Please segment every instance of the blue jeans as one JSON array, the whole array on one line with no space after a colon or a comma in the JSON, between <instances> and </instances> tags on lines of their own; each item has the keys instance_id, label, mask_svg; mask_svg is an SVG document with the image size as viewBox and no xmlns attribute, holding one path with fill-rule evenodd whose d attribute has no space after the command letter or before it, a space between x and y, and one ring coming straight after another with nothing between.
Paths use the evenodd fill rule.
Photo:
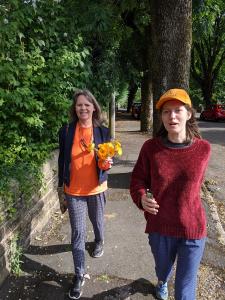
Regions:
<instances>
[{"instance_id":1,"label":"blue jeans","mask_svg":"<svg viewBox=\"0 0 225 300\"><path fill-rule=\"evenodd\" d=\"M72 250L74 265L75 274L79 276L83 275L85 272L85 253L86 231L86 215L87 211L90 220L93 226L95 238L95 242L103 241L104 237L104 208L106 200L105 193L100 193L100 194L88 196L72 196L66 195L66 199L68 204L68 209L71 227L71 238Z\"/></svg>"},{"instance_id":2,"label":"blue jeans","mask_svg":"<svg viewBox=\"0 0 225 300\"><path fill-rule=\"evenodd\" d=\"M177 257L176 275L175 278L175 300L196 300L196 295L197 274L204 249L205 245L206 238L200 239L188 239L172 237L168 236L164 236L157 233L150 233L149 236L149 243L154 257L156 274L159 281L167 282L171 275L173 266Z\"/></svg>"}]
</instances>

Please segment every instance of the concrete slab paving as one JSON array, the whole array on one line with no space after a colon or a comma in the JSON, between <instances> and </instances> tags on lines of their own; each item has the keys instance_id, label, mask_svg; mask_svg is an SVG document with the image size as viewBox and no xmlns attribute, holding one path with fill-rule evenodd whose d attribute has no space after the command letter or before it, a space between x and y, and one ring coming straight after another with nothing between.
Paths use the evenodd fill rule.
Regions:
<instances>
[{"instance_id":1,"label":"concrete slab paving","mask_svg":"<svg viewBox=\"0 0 225 300\"><path fill-rule=\"evenodd\" d=\"M87 222L86 264L90 279L86 281L84 292L81 299L111 300L116 299L128 300L155 299L153 285L156 281L153 259L148 245L147 236L144 232L145 228L145 221L142 212L138 210L131 200L129 193L129 178L141 147L144 142L150 136L139 132L140 123L125 114L125 119L119 117L116 123L116 137L121 140L123 147L123 156L115 160L114 166L110 172L108 184L109 185L108 198L105 214L105 239L104 254L101 258L95 259L90 256L93 245L93 231L90 222ZM20 277L10 276L0 289L0 300L29 300L33 299L46 300L57 300L68 299L67 293L73 274L73 265L70 242L70 227L67 213L62 216L57 210L52 216L48 224L41 232L37 232L32 241L30 247L24 252L22 268L23 272ZM223 276L220 271L212 266L208 266L206 262L201 268L200 273L198 295L198 300L216 299L220 300L224 299L225 289L223 285ZM213 154L207 175L216 178L221 175L221 161L216 157L216 153L224 154L224 146L213 136ZM211 135L216 133L211 130L207 131L205 124L202 124L204 135L210 139ZM171 297L168 299L172 300L172 281L169 286ZM221 290L215 298L215 291ZM224 187L221 186L222 196ZM221 129L218 134L221 135Z\"/></svg>"}]
</instances>

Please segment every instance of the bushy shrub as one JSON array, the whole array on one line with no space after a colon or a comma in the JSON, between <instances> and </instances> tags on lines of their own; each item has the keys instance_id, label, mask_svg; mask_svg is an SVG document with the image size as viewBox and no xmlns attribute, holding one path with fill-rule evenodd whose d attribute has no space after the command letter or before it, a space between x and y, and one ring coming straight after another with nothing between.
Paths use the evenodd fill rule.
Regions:
<instances>
[{"instance_id":1,"label":"bushy shrub","mask_svg":"<svg viewBox=\"0 0 225 300\"><path fill-rule=\"evenodd\" d=\"M0 122L0 208L1 212L0 221L8 217L13 218L20 207L28 204L30 197L39 190L42 182L40 168L44 161L52 150L57 147L57 133L62 124L68 122L68 109L71 103L71 95L75 89L86 86L90 73L90 66L89 51L84 45L82 37L69 26L67 16L63 14L63 10L59 1L20 1L13 0L3 2L0 6Z\"/></svg>"}]
</instances>

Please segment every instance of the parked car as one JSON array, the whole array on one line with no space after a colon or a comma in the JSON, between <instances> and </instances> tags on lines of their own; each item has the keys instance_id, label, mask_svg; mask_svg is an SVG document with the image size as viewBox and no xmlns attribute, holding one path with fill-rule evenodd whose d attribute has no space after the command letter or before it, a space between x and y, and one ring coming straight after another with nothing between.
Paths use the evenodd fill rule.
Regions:
<instances>
[{"instance_id":1,"label":"parked car","mask_svg":"<svg viewBox=\"0 0 225 300\"><path fill-rule=\"evenodd\" d=\"M131 111L132 116L136 119L140 119L141 111L141 104L140 102L136 102L132 104Z\"/></svg>"},{"instance_id":2,"label":"parked car","mask_svg":"<svg viewBox=\"0 0 225 300\"><path fill-rule=\"evenodd\" d=\"M212 121L225 120L225 105L221 104L215 104L213 105L212 105L208 108L202 111L200 115L200 120L208 120Z\"/></svg>"}]
</instances>

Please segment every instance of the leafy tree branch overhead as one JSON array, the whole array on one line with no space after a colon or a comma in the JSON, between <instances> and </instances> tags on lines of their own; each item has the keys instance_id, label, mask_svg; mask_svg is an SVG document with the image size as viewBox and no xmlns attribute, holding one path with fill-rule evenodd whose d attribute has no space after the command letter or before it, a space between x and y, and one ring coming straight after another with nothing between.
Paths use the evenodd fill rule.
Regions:
<instances>
[{"instance_id":1,"label":"leafy tree branch overhead","mask_svg":"<svg viewBox=\"0 0 225 300\"><path fill-rule=\"evenodd\" d=\"M222 99L217 99L217 95L219 94L216 89L217 85L221 79L219 75L223 72L223 68L225 61L225 5L223 1L205 1L200 4L195 6L195 12L193 20L193 43L192 52L191 75L200 88L205 106L208 107L215 101L222 101Z\"/></svg>"}]
</instances>

